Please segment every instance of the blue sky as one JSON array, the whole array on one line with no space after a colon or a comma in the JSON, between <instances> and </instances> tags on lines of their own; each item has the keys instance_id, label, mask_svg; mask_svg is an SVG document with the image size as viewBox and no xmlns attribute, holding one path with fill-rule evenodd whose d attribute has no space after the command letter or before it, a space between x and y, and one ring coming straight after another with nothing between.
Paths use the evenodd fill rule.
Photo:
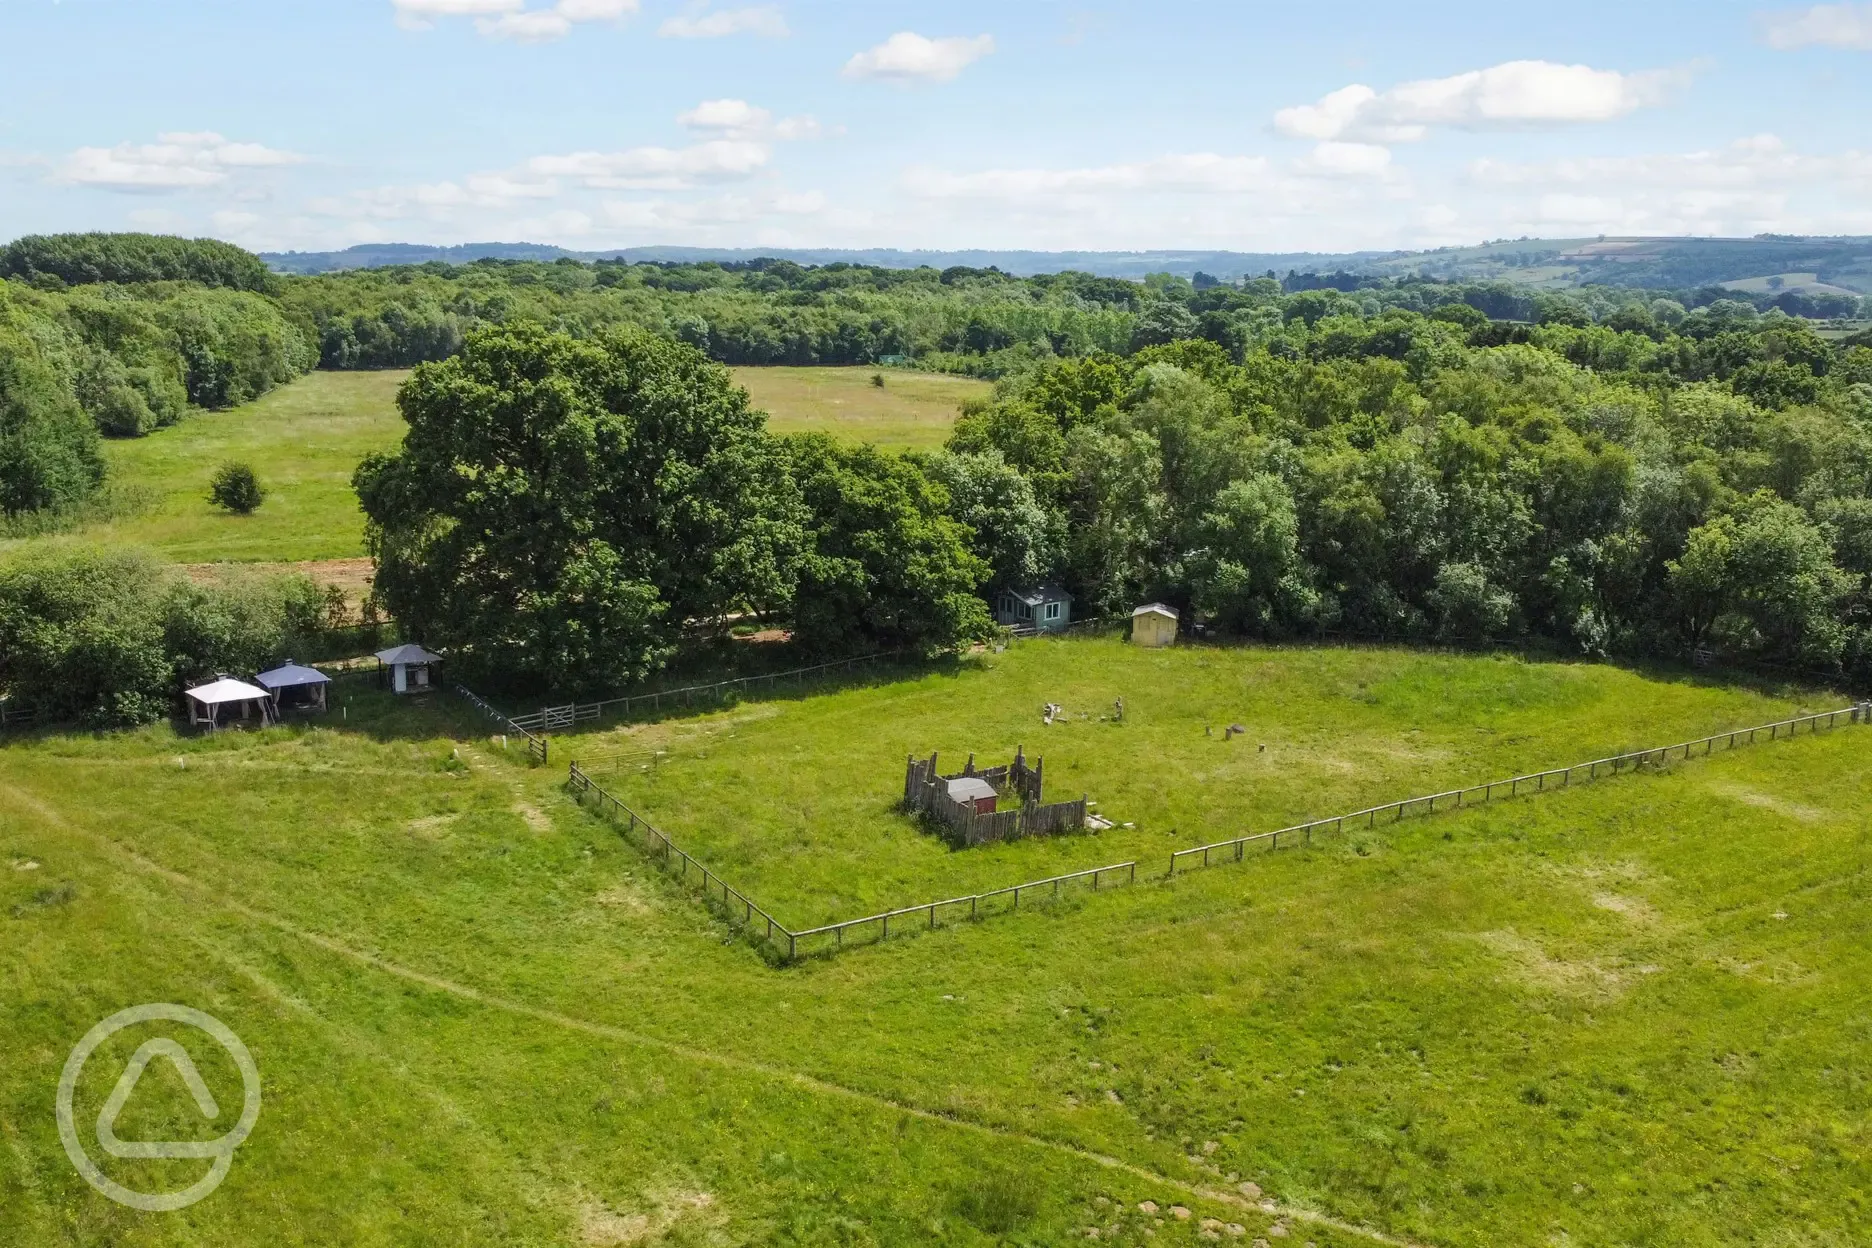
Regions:
<instances>
[{"instance_id":1,"label":"blue sky","mask_svg":"<svg viewBox=\"0 0 1872 1248\"><path fill-rule=\"evenodd\" d=\"M842 3L784 0L0 0L0 235L88 228L140 228L224 237L253 247L319 249L369 241L539 241L583 248L639 245L1313 249L1424 247L1522 235L1872 233L1872 2L1771 8L1715 0L1551 5L1363 3Z\"/></svg>"}]
</instances>

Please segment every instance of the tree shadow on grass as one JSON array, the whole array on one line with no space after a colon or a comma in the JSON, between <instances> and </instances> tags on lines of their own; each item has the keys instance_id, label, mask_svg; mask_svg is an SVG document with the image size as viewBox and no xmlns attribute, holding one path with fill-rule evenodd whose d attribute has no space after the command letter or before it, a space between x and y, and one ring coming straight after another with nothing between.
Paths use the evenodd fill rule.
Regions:
<instances>
[{"instance_id":1,"label":"tree shadow on grass","mask_svg":"<svg viewBox=\"0 0 1872 1248\"><path fill-rule=\"evenodd\" d=\"M867 689L881 688L934 676L956 679L975 668L970 656L949 654L928 659L901 657L879 659L848 669L791 677L778 672L760 676L727 676L717 680L745 680L747 684L721 689L674 686L664 689L646 687L613 697L652 698L650 704L635 703L628 708L607 709L592 719L579 721L569 728L550 731L550 740L570 746L625 726L646 726L690 720L744 706L781 703L798 703L819 697Z\"/></svg>"}]
</instances>

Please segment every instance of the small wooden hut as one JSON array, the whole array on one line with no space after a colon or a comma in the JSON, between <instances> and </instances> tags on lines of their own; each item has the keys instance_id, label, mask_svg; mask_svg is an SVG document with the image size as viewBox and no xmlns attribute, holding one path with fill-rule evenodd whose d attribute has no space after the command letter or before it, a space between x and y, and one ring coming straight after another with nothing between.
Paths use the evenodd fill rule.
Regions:
<instances>
[{"instance_id":1,"label":"small wooden hut","mask_svg":"<svg viewBox=\"0 0 1872 1248\"><path fill-rule=\"evenodd\" d=\"M1178 627L1179 613L1173 608L1161 603L1150 603L1135 608L1132 618L1132 644L1149 647L1165 647L1175 643Z\"/></svg>"},{"instance_id":2,"label":"small wooden hut","mask_svg":"<svg viewBox=\"0 0 1872 1248\"><path fill-rule=\"evenodd\" d=\"M379 685L387 684L397 694L428 692L433 683L433 669L442 662L441 658L414 644L406 644L375 654L379 667Z\"/></svg>"},{"instance_id":3,"label":"small wooden hut","mask_svg":"<svg viewBox=\"0 0 1872 1248\"><path fill-rule=\"evenodd\" d=\"M1032 631L1038 633L1063 631L1071 623L1073 597L1062 587L1050 583L1031 589L1005 589L996 597L995 614L997 622L1021 632Z\"/></svg>"},{"instance_id":4,"label":"small wooden hut","mask_svg":"<svg viewBox=\"0 0 1872 1248\"><path fill-rule=\"evenodd\" d=\"M976 776L966 775L945 780L947 798L954 803L969 807L977 814L995 814L999 795L996 789L985 780Z\"/></svg>"}]
</instances>

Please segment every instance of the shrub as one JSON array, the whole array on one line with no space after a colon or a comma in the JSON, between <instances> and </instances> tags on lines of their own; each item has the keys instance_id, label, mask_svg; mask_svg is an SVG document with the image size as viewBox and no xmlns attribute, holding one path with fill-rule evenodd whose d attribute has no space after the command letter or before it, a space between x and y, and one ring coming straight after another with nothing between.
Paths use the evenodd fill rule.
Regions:
<instances>
[{"instance_id":1,"label":"shrub","mask_svg":"<svg viewBox=\"0 0 1872 1248\"><path fill-rule=\"evenodd\" d=\"M146 552L82 547L37 552L0 567L0 691L53 717L105 728L151 721L166 716L184 686L219 672L250 673L274 661L316 628L322 599L307 577L241 577L219 586L197 586L179 577Z\"/></svg>"},{"instance_id":2,"label":"shrub","mask_svg":"<svg viewBox=\"0 0 1872 1248\"><path fill-rule=\"evenodd\" d=\"M252 466L241 462L226 462L217 469L211 481L209 498L212 503L234 514L246 515L256 510L264 500L265 493Z\"/></svg>"},{"instance_id":3,"label":"shrub","mask_svg":"<svg viewBox=\"0 0 1872 1248\"><path fill-rule=\"evenodd\" d=\"M0 335L0 515L73 507L91 495L103 478L104 467L95 426L62 383L39 359L35 350L21 338Z\"/></svg>"},{"instance_id":4,"label":"shrub","mask_svg":"<svg viewBox=\"0 0 1872 1248\"><path fill-rule=\"evenodd\" d=\"M86 548L71 552L39 554L0 568L0 689L55 718L76 719L97 726L132 724L159 718L168 707L174 672L164 645L163 574L155 559L144 553Z\"/></svg>"}]
</instances>

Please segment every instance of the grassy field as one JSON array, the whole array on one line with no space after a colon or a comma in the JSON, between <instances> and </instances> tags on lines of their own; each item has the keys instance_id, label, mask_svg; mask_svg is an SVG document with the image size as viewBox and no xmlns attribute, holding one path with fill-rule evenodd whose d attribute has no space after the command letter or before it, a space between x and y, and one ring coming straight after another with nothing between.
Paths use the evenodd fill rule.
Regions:
<instances>
[{"instance_id":1,"label":"grassy field","mask_svg":"<svg viewBox=\"0 0 1872 1248\"><path fill-rule=\"evenodd\" d=\"M111 481L151 492L155 505L145 513L85 530L86 539L149 546L175 562L292 562L345 559L363 555L363 518L350 484L351 473L364 454L394 447L405 429L393 398L406 373L396 372L316 372L244 406L221 412L204 412L143 438L106 443ZM249 516L230 515L208 503L208 482L216 466L230 459L251 463L270 496Z\"/></svg>"},{"instance_id":2,"label":"grassy field","mask_svg":"<svg viewBox=\"0 0 1872 1248\"><path fill-rule=\"evenodd\" d=\"M1655 681L1609 666L1496 658L1414 656L1383 650L1140 649L1110 638L1031 641L1000 655L982 655L893 686L887 699L866 688L800 702L759 702L713 716L562 738L560 753L574 758L662 748L667 758L653 770L598 777L619 797L796 929L1117 862L1139 860L1161 871L1171 850L1357 809L1373 804L1795 714L1797 703L1694 683ZM1047 800L1090 797L1118 826L1094 836L1033 839L957 852L897 813L906 755L939 752L946 772L959 771L971 751L983 767L1009 761L1018 747L1044 759ZM1067 721L1044 726L1041 707L1050 701L1066 708ZM1247 728L1246 736L1224 739L1232 723Z\"/></svg>"},{"instance_id":3,"label":"grassy field","mask_svg":"<svg viewBox=\"0 0 1872 1248\"><path fill-rule=\"evenodd\" d=\"M424 710L350 688L343 719L202 741L158 729L110 737L46 734L0 747L0 1218L4 1243L1042 1244L1204 1242L1203 1218L1223 1242L1374 1243L1307 1216L1328 1216L1427 1244L1848 1245L1866 1240L1872 1187L1866 1070L1868 737L1853 727L1524 801L1501 803L775 970L561 790L561 772L521 767L449 700ZM1376 651L1125 651L1097 641L1029 644L953 671L605 735L673 750L629 795L799 907L1036 866L1020 854L1099 858L1119 837L949 854L887 814L905 749L1044 751L1053 785L1086 789L1157 849L1271 820L1764 719L1828 698L1759 694L1596 667ZM259 1124L219 1193L180 1215L133 1214L90 1192L66 1162L53 1127L53 1088L70 1045L106 1013L152 999L197 1005L231 1025L255 1055L266 1091ZM199 1118L156 1065L120 1124L125 1139L184 1134ZM125 1033L87 1066L77 1120L89 1123L139 1034ZM1128 722L1038 726L1042 696L1094 713L1122 692ZM180 1186L203 1162L111 1161L113 1175ZM1201 726L1225 714L1251 731L1226 747Z\"/></svg>"},{"instance_id":4,"label":"grassy field","mask_svg":"<svg viewBox=\"0 0 1872 1248\"><path fill-rule=\"evenodd\" d=\"M84 529L86 540L145 545L178 563L245 562L283 564L352 560L364 555L363 519L350 485L351 473L364 454L395 447L405 428L393 402L407 371L327 372L315 372L248 405L224 412L200 413L144 438L107 442L111 481L151 503L133 514ZM961 401L989 393L988 383L955 377L885 369L886 387L872 386L873 368L780 368L732 369L778 432L816 430L896 448L939 446L946 439ZM216 466L230 459L249 461L270 493L263 506L250 516L230 516L207 502L208 482ZM322 581L355 582L355 568L313 569ZM30 542L55 541L59 538L0 539L0 554Z\"/></svg>"},{"instance_id":5,"label":"grassy field","mask_svg":"<svg viewBox=\"0 0 1872 1248\"><path fill-rule=\"evenodd\" d=\"M851 367L745 367L731 370L735 380L749 391L754 406L770 414L770 427L781 433L820 431L853 441L868 441L887 448L932 449L945 442L963 401L988 396L992 388L989 382L917 371ZM881 388L872 383L873 376L883 376L886 384Z\"/></svg>"}]
</instances>

